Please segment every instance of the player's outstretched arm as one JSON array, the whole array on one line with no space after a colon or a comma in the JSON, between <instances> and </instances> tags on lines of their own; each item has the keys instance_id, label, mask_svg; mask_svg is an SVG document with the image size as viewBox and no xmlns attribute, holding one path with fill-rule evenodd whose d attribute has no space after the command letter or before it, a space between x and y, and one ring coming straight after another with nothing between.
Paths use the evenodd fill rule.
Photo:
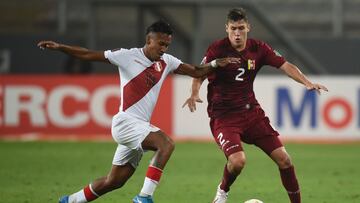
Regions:
<instances>
[{"instance_id":1,"label":"player's outstretched arm","mask_svg":"<svg viewBox=\"0 0 360 203\"><path fill-rule=\"evenodd\" d=\"M240 63L240 58L229 57L227 58L222 58L216 59L212 61L209 63L203 64L196 66L184 63L179 65L179 67L173 72L177 74L187 75L196 78L200 78L207 75L208 74L214 70L219 67L224 67L231 63Z\"/></svg>"},{"instance_id":2,"label":"player's outstretched arm","mask_svg":"<svg viewBox=\"0 0 360 203\"><path fill-rule=\"evenodd\" d=\"M71 56L78 58L82 60L92 61L96 61L109 62L105 57L103 51L95 51L84 48L83 47L73 46L63 44L52 41L41 41L36 45L42 49L49 49L54 50L61 51Z\"/></svg>"},{"instance_id":3,"label":"player's outstretched arm","mask_svg":"<svg viewBox=\"0 0 360 203\"><path fill-rule=\"evenodd\" d=\"M328 91L328 89L324 86L320 84L314 83L313 83L300 71L298 67L288 62L286 62L279 68L282 70L291 78L298 82L302 84L309 90L316 90L320 95L321 91L321 90L326 91Z\"/></svg>"},{"instance_id":4,"label":"player's outstretched arm","mask_svg":"<svg viewBox=\"0 0 360 203\"><path fill-rule=\"evenodd\" d=\"M185 102L182 106L183 109L186 105L187 105L190 111L192 112L196 111L196 103L203 103L203 102L199 96L199 91L202 84L206 77L201 77L203 78L194 78L192 82L191 95Z\"/></svg>"}]
</instances>

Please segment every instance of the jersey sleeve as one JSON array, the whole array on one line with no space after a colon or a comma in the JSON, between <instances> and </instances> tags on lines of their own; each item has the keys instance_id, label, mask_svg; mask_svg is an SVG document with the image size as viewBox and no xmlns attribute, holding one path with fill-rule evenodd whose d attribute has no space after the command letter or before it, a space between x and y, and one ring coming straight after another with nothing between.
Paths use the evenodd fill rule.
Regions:
<instances>
[{"instance_id":1,"label":"jersey sleeve","mask_svg":"<svg viewBox=\"0 0 360 203\"><path fill-rule=\"evenodd\" d=\"M285 58L278 52L270 47L268 44L262 42L260 45L261 51L262 49L263 57L263 64L265 65L269 65L274 67L279 68L286 62Z\"/></svg>"},{"instance_id":2,"label":"jersey sleeve","mask_svg":"<svg viewBox=\"0 0 360 203\"><path fill-rule=\"evenodd\" d=\"M210 62L215 59L216 59L215 52L213 46L211 46L213 45L209 46L201 62L201 64L205 64Z\"/></svg>"},{"instance_id":3,"label":"jersey sleeve","mask_svg":"<svg viewBox=\"0 0 360 203\"><path fill-rule=\"evenodd\" d=\"M171 55L167 55L168 59L168 62L169 72L172 72L178 68L180 64L184 63L179 59Z\"/></svg>"},{"instance_id":4,"label":"jersey sleeve","mask_svg":"<svg viewBox=\"0 0 360 203\"><path fill-rule=\"evenodd\" d=\"M118 67L123 65L127 63L127 57L125 55L126 49L124 49L120 48L122 49L112 50L108 50L104 52L104 56L114 65L118 66Z\"/></svg>"}]
</instances>

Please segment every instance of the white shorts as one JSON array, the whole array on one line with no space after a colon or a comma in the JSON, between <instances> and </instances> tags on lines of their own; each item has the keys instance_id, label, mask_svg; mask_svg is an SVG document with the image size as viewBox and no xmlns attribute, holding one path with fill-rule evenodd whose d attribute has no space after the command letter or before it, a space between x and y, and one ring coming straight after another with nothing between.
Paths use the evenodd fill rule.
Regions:
<instances>
[{"instance_id":1,"label":"white shorts","mask_svg":"<svg viewBox=\"0 0 360 203\"><path fill-rule=\"evenodd\" d=\"M135 169L137 167L140 161L143 154L143 150L141 146L142 141L148 136L150 132L156 132L160 130L158 127L152 125L148 122L138 119L124 112L120 112L114 116L112 120L112 137L118 144L113 160L113 165L124 165L129 162Z\"/></svg>"}]
</instances>

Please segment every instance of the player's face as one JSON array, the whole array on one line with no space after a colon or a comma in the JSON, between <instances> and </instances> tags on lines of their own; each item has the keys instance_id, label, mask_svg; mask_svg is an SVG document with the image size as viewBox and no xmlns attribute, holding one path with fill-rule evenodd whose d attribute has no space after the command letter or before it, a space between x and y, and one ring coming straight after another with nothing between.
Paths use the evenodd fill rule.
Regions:
<instances>
[{"instance_id":1,"label":"player's face","mask_svg":"<svg viewBox=\"0 0 360 203\"><path fill-rule=\"evenodd\" d=\"M244 46L246 42L247 38L247 34L250 30L250 26L247 21L243 20L238 20L240 21L228 21L226 25L226 32L228 33L228 37L230 41L232 46L235 48L239 48Z\"/></svg>"},{"instance_id":2,"label":"player's face","mask_svg":"<svg viewBox=\"0 0 360 203\"><path fill-rule=\"evenodd\" d=\"M170 44L171 44L172 36L164 33L149 33L147 40L147 49L149 56L151 60L160 60L160 58L167 50Z\"/></svg>"}]
</instances>

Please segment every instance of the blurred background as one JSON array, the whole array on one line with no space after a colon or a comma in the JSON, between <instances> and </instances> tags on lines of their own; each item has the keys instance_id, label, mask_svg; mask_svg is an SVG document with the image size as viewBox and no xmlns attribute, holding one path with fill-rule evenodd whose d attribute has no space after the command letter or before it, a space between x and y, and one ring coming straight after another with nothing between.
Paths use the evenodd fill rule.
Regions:
<instances>
[{"instance_id":1,"label":"blurred background","mask_svg":"<svg viewBox=\"0 0 360 203\"><path fill-rule=\"evenodd\" d=\"M227 12L231 7L246 7L252 26L251 37L262 39L280 51L289 60L299 65L308 74L347 75L360 74L360 63L356 60L360 44L360 0L254 0L250 1L218 0L170 0L166 1L156 0L33 0L26 1L16 0L2 0L0 4L0 73L70 73L77 72L84 73L117 72L112 68L106 68L101 64L90 64L71 59L63 55L49 54L45 57L36 48L37 40L48 39L70 44L74 44L94 49L103 50L121 47L143 47L145 28L157 19L165 19L175 28L174 40L169 52L188 62L199 63L210 42L214 40L225 36L224 26ZM277 74L271 71L263 71L262 73Z\"/></svg>"}]
</instances>

